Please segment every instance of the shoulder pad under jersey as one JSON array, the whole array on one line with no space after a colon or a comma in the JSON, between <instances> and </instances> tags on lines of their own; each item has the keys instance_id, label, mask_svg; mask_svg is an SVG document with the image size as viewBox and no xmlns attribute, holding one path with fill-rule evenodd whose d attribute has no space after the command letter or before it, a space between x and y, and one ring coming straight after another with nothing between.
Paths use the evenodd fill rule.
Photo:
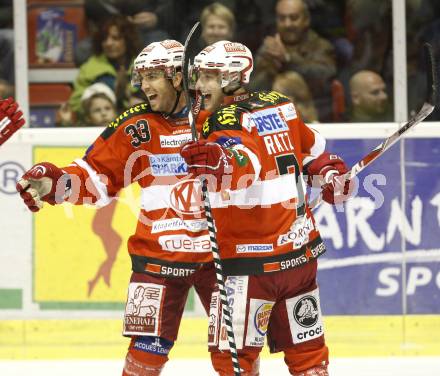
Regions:
<instances>
[{"instance_id":1,"label":"shoulder pad under jersey","mask_svg":"<svg viewBox=\"0 0 440 376\"><path fill-rule=\"evenodd\" d=\"M131 107L125 111L121 113L118 117L110 123L102 133L101 136L104 139L108 139L116 130L120 125L128 120L133 117L143 114L155 113L147 103L141 103Z\"/></svg>"},{"instance_id":2,"label":"shoulder pad under jersey","mask_svg":"<svg viewBox=\"0 0 440 376\"><path fill-rule=\"evenodd\" d=\"M202 134L205 139L213 132L221 130L242 130L241 121L241 114L247 111L241 106L241 102L238 104L232 104L222 107L215 112L204 121L202 128Z\"/></svg>"},{"instance_id":3,"label":"shoulder pad under jersey","mask_svg":"<svg viewBox=\"0 0 440 376\"><path fill-rule=\"evenodd\" d=\"M248 110L252 110L266 107L267 106L271 106L278 105L290 102L290 99L285 95L275 91L260 91L256 92L252 92L250 98L246 102Z\"/></svg>"}]
</instances>

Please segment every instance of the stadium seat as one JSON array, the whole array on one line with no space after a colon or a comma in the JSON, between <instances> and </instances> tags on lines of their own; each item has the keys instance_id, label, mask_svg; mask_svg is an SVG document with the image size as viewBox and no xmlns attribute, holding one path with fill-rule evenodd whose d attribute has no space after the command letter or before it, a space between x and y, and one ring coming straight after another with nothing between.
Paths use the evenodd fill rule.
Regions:
<instances>
[{"instance_id":1,"label":"stadium seat","mask_svg":"<svg viewBox=\"0 0 440 376\"><path fill-rule=\"evenodd\" d=\"M334 79L331 84L332 106L332 118L333 122L339 122L343 121L343 116L345 112L345 93L343 85L340 80Z\"/></svg>"},{"instance_id":2,"label":"stadium seat","mask_svg":"<svg viewBox=\"0 0 440 376\"><path fill-rule=\"evenodd\" d=\"M30 127L55 127L56 113L62 103L67 102L71 94L72 90L71 86L67 84L58 84L31 84L29 89L30 107Z\"/></svg>"}]
</instances>

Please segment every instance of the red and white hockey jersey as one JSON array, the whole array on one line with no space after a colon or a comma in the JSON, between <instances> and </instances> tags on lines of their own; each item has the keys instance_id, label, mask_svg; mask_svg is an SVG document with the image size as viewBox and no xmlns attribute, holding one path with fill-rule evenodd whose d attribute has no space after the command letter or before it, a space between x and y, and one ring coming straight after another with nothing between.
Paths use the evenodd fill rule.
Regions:
<instances>
[{"instance_id":1,"label":"red and white hockey jersey","mask_svg":"<svg viewBox=\"0 0 440 376\"><path fill-rule=\"evenodd\" d=\"M221 189L210 194L223 268L226 275L239 275L258 274L288 269L302 265L324 253L325 249L315 225L314 218L306 203L306 188L303 178L303 167L322 153L325 147L325 140L319 133L305 125L296 111L294 104L285 96L276 92L256 92L222 107L206 120L202 128L203 137L211 141L219 143L227 148L233 168L232 176L223 179Z\"/></svg>"},{"instance_id":2,"label":"red and white hockey jersey","mask_svg":"<svg viewBox=\"0 0 440 376\"><path fill-rule=\"evenodd\" d=\"M62 168L72 176L72 193L68 201L78 204L91 203L100 206L106 205L111 199L115 198L120 190L135 181L141 186L141 206L136 231L129 239L128 248L132 261L132 271L173 277L188 276L203 264L212 260L210 242L200 196L199 182L187 178L187 166L179 153L180 145L191 140L191 131L187 117L174 119L166 118L161 114L152 111L147 104L141 104L130 108L113 121L88 150L83 158L76 160L69 166Z\"/></svg>"}]
</instances>

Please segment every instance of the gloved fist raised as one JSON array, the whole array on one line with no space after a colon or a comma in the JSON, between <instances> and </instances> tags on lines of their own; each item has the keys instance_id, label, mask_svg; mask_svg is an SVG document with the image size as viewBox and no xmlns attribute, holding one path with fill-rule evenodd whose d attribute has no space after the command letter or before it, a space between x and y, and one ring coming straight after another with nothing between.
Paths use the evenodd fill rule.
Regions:
<instances>
[{"instance_id":1,"label":"gloved fist raised","mask_svg":"<svg viewBox=\"0 0 440 376\"><path fill-rule=\"evenodd\" d=\"M27 171L17 183L16 188L24 202L32 212L38 212L43 206L43 201L47 202L52 205L63 202L65 198L67 198L70 192L71 183L69 175L59 168L51 163L43 162L33 166L30 170Z\"/></svg>"},{"instance_id":2,"label":"gloved fist raised","mask_svg":"<svg viewBox=\"0 0 440 376\"><path fill-rule=\"evenodd\" d=\"M0 146L5 142L21 127L25 124L25 120L22 118L23 114L18 108L18 105L11 96L4 100L0 100Z\"/></svg>"},{"instance_id":3,"label":"gloved fist raised","mask_svg":"<svg viewBox=\"0 0 440 376\"><path fill-rule=\"evenodd\" d=\"M328 153L327 152L322 154L307 166L308 180L308 184L314 188L316 182L321 186L322 192L321 192L323 200L331 204L338 204L344 202L350 197L354 187L353 181L347 180L342 176L348 172L348 168L342 158L337 155Z\"/></svg>"},{"instance_id":4,"label":"gloved fist raised","mask_svg":"<svg viewBox=\"0 0 440 376\"><path fill-rule=\"evenodd\" d=\"M188 172L193 174L196 176L213 174L217 179L221 179L224 174L229 173L228 168L230 165L228 161L229 158L225 149L220 145L214 142L208 142L205 140L201 140L197 141L192 141L185 144L181 147L180 152L181 155L185 160L188 166Z\"/></svg>"}]
</instances>

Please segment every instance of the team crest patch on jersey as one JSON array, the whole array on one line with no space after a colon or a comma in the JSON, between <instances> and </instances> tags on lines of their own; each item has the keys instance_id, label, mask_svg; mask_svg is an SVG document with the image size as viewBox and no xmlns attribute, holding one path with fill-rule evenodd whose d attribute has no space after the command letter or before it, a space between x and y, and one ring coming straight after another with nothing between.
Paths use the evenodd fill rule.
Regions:
<instances>
[{"instance_id":1,"label":"team crest patch on jersey","mask_svg":"<svg viewBox=\"0 0 440 376\"><path fill-rule=\"evenodd\" d=\"M170 206L176 213L186 215L200 216L204 211L204 205L202 193L202 186L199 179L186 179L180 181L173 186L170 193Z\"/></svg>"},{"instance_id":2,"label":"team crest patch on jersey","mask_svg":"<svg viewBox=\"0 0 440 376\"><path fill-rule=\"evenodd\" d=\"M129 283L128 295L124 318L124 324L123 335L154 335L156 336L160 334L160 324L162 313L162 306L165 287L163 286L151 283Z\"/></svg>"},{"instance_id":3,"label":"team crest patch on jersey","mask_svg":"<svg viewBox=\"0 0 440 376\"><path fill-rule=\"evenodd\" d=\"M245 344L247 346L257 347L261 347L264 345L264 341L267 331L270 317L274 303L275 302L258 299L250 299L246 339Z\"/></svg>"},{"instance_id":4,"label":"team crest patch on jersey","mask_svg":"<svg viewBox=\"0 0 440 376\"><path fill-rule=\"evenodd\" d=\"M169 176L186 175L188 169L184 159L179 154L175 153L176 154L161 154L149 155L149 158L152 175L157 176Z\"/></svg>"},{"instance_id":5,"label":"team crest patch on jersey","mask_svg":"<svg viewBox=\"0 0 440 376\"><path fill-rule=\"evenodd\" d=\"M286 299L286 306L292 338L294 344L302 343L319 337L324 334L324 329L322 319L322 315L320 307L319 290L317 287L315 290L290 299Z\"/></svg>"}]
</instances>

